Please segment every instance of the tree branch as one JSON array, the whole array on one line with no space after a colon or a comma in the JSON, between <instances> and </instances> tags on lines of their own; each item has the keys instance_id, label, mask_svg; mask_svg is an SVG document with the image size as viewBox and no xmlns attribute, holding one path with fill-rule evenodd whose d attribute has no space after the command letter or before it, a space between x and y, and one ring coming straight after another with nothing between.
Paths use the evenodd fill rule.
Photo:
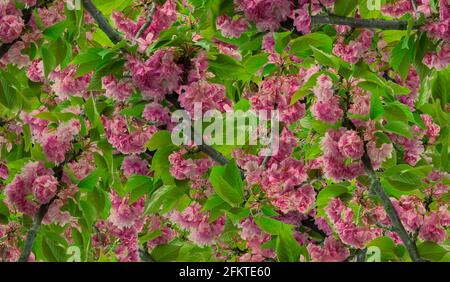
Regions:
<instances>
[{"instance_id":1,"label":"tree branch","mask_svg":"<svg viewBox=\"0 0 450 282\"><path fill-rule=\"evenodd\" d=\"M46 214L50 206L57 197L58 196L54 196L47 204L41 205L33 221L32 227L28 232L25 243L18 261L20 262L24 262L28 261L34 242L40 227L42 223L42 221ZM65 162L54 168L53 171L59 183L62 179Z\"/></svg>"},{"instance_id":2,"label":"tree branch","mask_svg":"<svg viewBox=\"0 0 450 282\"><path fill-rule=\"evenodd\" d=\"M383 188L379 179L374 170L369 156L368 156L366 143L365 146L365 152L362 158L365 170L371 181L370 191L371 189L378 197L380 199L385 210L391 220L394 231L398 234L405 246L412 260L416 262L423 261L420 257L416 244L414 242L408 234L403 225L391 201L388 196L385 192Z\"/></svg>"},{"instance_id":3,"label":"tree branch","mask_svg":"<svg viewBox=\"0 0 450 282\"><path fill-rule=\"evenodd\" d=\"M110 40L115 44L116 44L122 40L122 38L120 34L110 25L108 21L97 7L93 4L91 0L83 0L83 4L85 8L89 13L95 20L99 26L101 30L103 30Z\"/></svg>"},{"instance_id":4,"label":"tree branch","mask_svg":"<svg viewBox=\"0 0 450 282\"><path fill-rule=\"evenodd\" d=\"M349 26L355 28L370 28L386 30L407 30L408 26L408 22L400 20L390 20L368 19L361 19L345 17L333 15L327 16L311 16L311 25L329 24L344 25ZM419 28L416 25L415 28Z\"/></svg>"},{"instance_id":5,"label":"tree branch","mask_svg":"<svg viewBox=\"0 0 450 282\"><path fill-rule=\"evenodd\" d=\"M153 20L154 13L156 8L156 0L153 0L151 4L147 21L144 24L139 30L136 35L135 38L136 39L140 38L145 31L151 24Z\"/></svg>"},{"instance_id":6,"label":"tree branch","mask_svg":"<svg viewBox=\"0 0 450 282\"><path fill-rule=\"evenodd\" d=\"M35 216L31 229L28 232L23 249L19 258L18 262L27 262L29 258L34 242L40 227L42 223L42 221L46 214L51 204L56 198L55 196L49 203L40 206L39 210Z\"/></svg>"}]
</instances>

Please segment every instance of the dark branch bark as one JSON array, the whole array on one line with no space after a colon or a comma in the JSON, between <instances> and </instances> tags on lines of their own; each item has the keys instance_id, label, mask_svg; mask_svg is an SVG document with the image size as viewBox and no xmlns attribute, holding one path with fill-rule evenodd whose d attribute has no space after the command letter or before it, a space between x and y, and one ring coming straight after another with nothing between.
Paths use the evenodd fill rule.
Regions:
<instances>
[{"instance_id":1,"label":"dark branch bark","mask_svg":"<svg viewBox=\"0 0 450 282\"><path fill-rule=\"evenodd\" d=\"M33 221L32 227L31 228L28 232L25 242L25 243L18 261L21 262L27 262L29 258L36 237L43 220L51 204L56 198L55 196L48 204L42 205L40 207Z\"/></svg>"},{"instance_id":2,"label":"dark branch bark","mask_svg":"<svg viewBox=\"0 0 450 282\"><path fill-rule=\"evenodd\" d=\"M412 260L416 262L423 261L420 257L417 247L415 243L409 235L405 229L391 201L388 196L385 192L378 177L373 169L372 164L367 152L367 148L365 145L365 153L362 159L363 164L366 172L371 182L370 190L372 190L374 194L378 196L386 212L391 220L394 231L398 234L405 246Z\"/></svg>"},{"instance_id":3,"label":"dark branch bark","mask_svg":"<svg viewBox=\"0 0 450 282\"><path fill-rule=\"evenodd\" d=\"M147 20L141 28L140 28L135 37L137 39L141 37L143 33L151 24L153 20L154 13L156 8L156 0L153 0L150 7L149 12L148 18Z\"/></svg>"},{"instance_id":4,"label":"dark branch bark","mask_svg":"<svg viewBox=\"0 0 450 282\"><path fill-rule=\"evenodd\" d=\"M110 40L115 44L116 44L122 40L122 38L120 34L110 25L108 21L97 7L93 4L91 0L83 0L83 4L85 8L89 13L95 20L99 26L101 30L103 30Z\"/></svg>"},{"instance_id":5,"label":"dark branch bark","mask_svg":"<svg viewBox=\"0 0 450 282\"><path fill-rule=\"evenodd\" d=\"M408 26L408 22L400 20L390 20L368 19L360 19L354 18L344 17L333 15L327 16L315 16L311 17L311 25L329 24L344 25L349 26L355 28L369 28L387 30L407 30ZM417 26L414 27L417 28Z\"/></svg>"}]
</instances>

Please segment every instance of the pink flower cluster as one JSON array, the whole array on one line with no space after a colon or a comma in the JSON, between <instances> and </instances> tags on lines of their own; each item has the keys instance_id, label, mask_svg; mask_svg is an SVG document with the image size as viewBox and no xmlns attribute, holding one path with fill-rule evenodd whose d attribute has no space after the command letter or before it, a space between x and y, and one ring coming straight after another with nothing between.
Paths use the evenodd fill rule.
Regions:
<instances>
[{"instance_id":1,"label":"pink flower cluster","mask_svg":"<svg viewBox=\"0 0 450 282\"><path fill-rule=\"evenodd\" d=\"M140 198L132 204L129 204L129 199L126 197L120 197L116 192L112 190L110 194L111 204L111 212L109 217L109 221L115 226L120 229L133 226L138 219L142 216L144 209L145 197Z\"/></svg>"},{"instance_id":2,"label":"pink flower cluster","mask_svg":"<svg viewBox=\"0 0 450 282\"><path fill-rule=\"evenodd\" d=\"M450 224L450 214L448 210L448 206L446 205L440 207L438 211L434 211L429 213L424 219L423 225L421 227L419 233L419 238L425 241L431 241L437 243L442 243L450 237L447 234L446 226L447 228Z\"/></svg>"},{"instance_id":3,"label":"pink flower cluster","mask_svg":"<svg viewBox=\"0 0 450 282\"><path fill-rule=\"evenodd\" d=\"M230 18L231 17L225 14L221 14L223 15L218 16L216 20L216 25L217 27L221 32L224 37L234 38L238 38L240 37L242 33L246 31L249 25L248 21L244 18L242 17L234 20Z\"/></svg>"},{"instance_id":4,"label":"pink flower cluster","mask_svg":"<svg viewBox=\"0 0 450 282\"><path fill-rule=\"evenodd\" d=\"M178 100L182 108L189 112L191 118L195 118L195 112L194 114L195 104L200 106L201 104L202 114L210 110L218 110L224 113L227 109L231 109L231 103L226 96L226 92L224 86L220 84L215 84L204 80L200 80L202 81L194 82L187 86L182 86L180 90Z\"/></svg>"},{"instance_id":5,"label":"pink flower cluster","mask_svg":"<svg viewBox=\"0 0 450 282\"><path fill-rule=\"evenodd\" d=\"M29 195L34 195L37 200L45 203L54 196L58 182L54 179L52 170L45 167L42 162L28 162L22 169L22 170L6 188L6 193L10 202L21 212L31 216L34 216L38 209L38 204L29 198Z\"/></svg>"},{"instance_id":6,"label":"pink flower cluster","mask_svg":"<svg viewBox=\"0 0 450 282\"><path fill-rule=\"evenodd\" d=\"M49 75L50 82L53 82L52 89L60 100L66 100L72 96L83 97L85 94L89 85L91 78L92 74L87 74L80 76L76 75L77 70L74 65L68 65L63 71L59 67Z\"/></svg>"},{"instance_id":7,"label":"pink flower cluster","mask_svg":"<svg viewBox=\"0 0 450 282\"><path fill-rule=\"evenodd\" d=\"M173 240L177 235L177 232L165 224L162 222L164 222L162 217L157 215L153 215L148 219L149 223L148 232L150 233L155 231L160 230L160 235L157 237L153 239L148 241L147 244L148 249L151 250L157 246L160 245L166 244Z\"/></svg>"},{"instance_id":8,"label":"pink flower cluster","mask_svg":"<svg viewBox=\"0 0 450 282\"><path fill-rule=\"evenodd\" d=\"M6 1L6 3L2 2L4 3L0 3L0 42L4 44L11 43L20 36L25 24L21 16L21 12L14 7L14 1Z\"/></svg>"},{"instance_id":9,"label":"pink flower cluster","mask_svg":"<svg viewBox=\"0 0 450 282\"><path fill-rule=\"evenodd\" d=\"M338 240L332 237L327 237L324 241L323 246L321 246L311 243L307 247L308 251L312 261L315 262L340 262L344 261L349 257L350 253L348 249Z\"/></svg>"},{"instance_id":10,"label":"pink flower cluster","mask_svg":"<svg viewBox=\"0 0 450 282\"><path fill-rule=\"evenodd\" d=\"M102 77L102 81L103 87L106 91L104 95L114 100L119 102L127 100L131 95L132 95L133 91L132 83L126 79L123 79L119 81L112 75Z\"/></svg>"},{"instance_id":11,"label":"pink flower cluster","mask_svg":"<svg viewBox=\"0 0 450 282\"><path fill-rule=\"evenodd\" d=\"M122 163L121 168L125 177L129 177L136 174L141 175L148 175L149 173L148 162L144 160L143 160L137 155L133 155L125 157Z\"/></svg>"},{"instance_id":12,"label":"pink flower cluster","mask_svg":"<svg viewBox=\"0 0 450 282\"><path fill-rule=\"evenodd\" d=\"M244 0L234 0L235 3L239 11L243 11L246 17L250 20L254 22L259 30L263 31L268 30L275 30L279 27L281 22L285 21L291 13L291 1L287 0L254 0L250 1Z\"/></svg>"},{"instance_id":13,"label":"pink flower cluster","mask_svg":"<svg viewBox=\"0 0 450 282\"><path fill-rule=\"evenodd\" d=\"M41 60L34 60L31 65L28 69L27 74L27 76L31 81L36 82L43 82L45 78L44 75L44 70L43 61Z\"/></svg>"},{"instance_id":14,"label":"pink flower cluster","mask_svg":"<svg viewBox=\"0 0 450 282\"><path fill-rule=\"evenodd\" d=\"M373 31L364 28L356 39L351 41L347 45L343 42L344 38L342 37L339 38L337 43L333 46L333 53L338 56L345 61L350 63L355 64L362 58L363 58L365 53L370 49L372 43L373 35L374 35Z\"/></svg>"},{"instance_id":15,"label":"pink flower cluster","mask_svg":"<svg viewBox=\"0 0 450 282\"><path fill-rule=\"evenodd\" d=\"M111 120L103 116L102 121L104 126L106 137L109 143L115 147L118 151L124 154L142 153L146 150L145 145L150 139L157 130L156 126L146 126L142 128L137 128L131 132L128 131L128 127L126 119L124 116L116 115Z\"/></svg>"},{"instance_id":16,"label":"pink flower cluster","mask_svg":"<svg viewBox=\"0 0 450 282\"><path fill-rule=\"evenodd\" d=\"M344 204L339 198L335 198L330 201L328 205L325 209L327 215L333 224L335 229L342 241L342 242L355 248L361 249L365 247L366 244L375 238L381 236L382 232L382 229L376 228L371 228L367 226L359 226L354 223L353 218L354 213L353 213L352 209L348 208Z\"/></svg>"},{"instance_id":17,"label":"pink flower cluster","mask_svg":"<svg viewBox=\"0 0 450 282\"><path fill-rule=\"evenodd\" d=\"M345 128L341 128L336 131L331 129L326 133L322 141L322 150L324 154L321 158L324 173L328 178L332 178L336 181L345 180L351 180L364 173L363 166L359 158L353 159L350 157L360 157L363 153L362 141L358 135L353 131L347 130Z\"/></svg>"},{"instance_id":18,"label":"pink flower cluster","mask_svg":"<svg viewBox=\"0 0 450 282\"><path fill-rule=\"evenodd\" d=\"M177 90L180 84L180 79L182 70L174 61L174 57L175 55L173 50L157 50L148 60L144 62L134 57L128 57L127 69L130 70L134 84L141 90L141 95L148 100L161 101L165 95Z\"/></svg>"},{"instance_id":19,"label":"pink flower cluster","mask_svg":"<svg viewBox=\"0 0 450 282\"><path fill-rule=\"evenodd\" d=\"M437 70L441 70L446 69L449 64L450 66L450 43L446 43L442 44L439 51L435 52L430 52L426 54L423 60L423 63L430 68L434 68Z\"/></svg>"},{"instance_id":20,"label":"pink flower cluster","mask_svg":"<svg viewBox=\"0 0 450 282\"><path fill-rule=\"evenodd\" d=\"M272 238L269 234L265 233L258 227L253 219L249 217L241 221L239 225L240 229L239 234L243 240L245 240L247 248L249 248L251 251L240 257L238 261L246 261L259 262L264 261L265 258L275 258L275 252L271 249L261 246Z\"/></svg>"},{"instance_id":21,"label":"pink flower cluster","mask_svg":"<svg viewBox=\"0 0 450 282\"><path fill-rule=\"evenodd\" d=\"M423 205L421 200L416 196L412 196L402 195L399 200L395 199L391 199L395 209L401 220L404 226L407 231L414 232L420 228L424 222L424 216L426 211Z\"/></svg>"},{"instance_id":22,"label":"pink flower cluster","mask_svg":"<svg viewBox=\"0 0 450 282\"><path fill-rule=\"evenodd\" d=\"M178 180L189 179L196 179L200 177L207 172L210 167L213 166L213 161L208 158L195 159L187 158L186 159L184 155L188 152L184 149L175 152L169 155L170 169L171 174Z\"/></svg>"},{"instance_id":23,"label":"pink flower cluster","mask_svg":"<svg viewBox=\"0 0 450 282\"><path fill-rule=\"evenodd\" d=\"M339 97L334 95L333 83L330 77L326 75L320 75L317 80L317 84L314 88L313 91L316 97L316 103L312 106L311 111L314 117L322 121L330 124L334 124L343 117L343 111L340 107L339 102Z\"/></svg>"},{"instance_id":24,"label":"pink flower cluster","mask_svg":"<svg viewBox=\"0 0 450 282\"><path fill-rule=\"evenodd\" d=\"M261 84L258 92L249 99L251 103L251 109L256 110L265 110L269 111L278 109L280 121L290 124L298 120L304 116L305 112L305 105L299 102L291 105L291 98L301 85L301 79L297 76L292 75L290 76L272 76L264 80Z\"/></svg>"},{"instance_id":25,"label":"pink flower cluster","mask_svg":"<svg viewBox=\"0 0 450 282\"><path fill-rule=\"evenodd\" d=\"M79 133L81 126L79 120L76 119L60 124L56 131L57 132L52 132L46 131L41 138L40 142L43 148L42 149L48 160L53 162L57 164L61 163L65 160L66 154L72 147L71 143L75 136Z\"/></svg>"},{"instance_id":26,"label":"pink flower cluster","mask_svg":"<svg viewBox=\"0 0 450 282\"><path fill-rule=\"evenodd\" d=\"M434 38L442 39L447 42L450 40L450 3L446 0L439 0L439 21L430 23L430 24L423 26L422 30L427 33L428 36Z\"/></svg>"},{"instance_id":27,"label":"pink flower cluster","mask_svg":"<svg viewBox=\"0 0 450 282\"><path fill-rule=\"evenodd\" d=\"M154 12L153 19L149 27L145 29L140 38L137 39L140 51L144 52L146 48L156 40L160 33L162 31L169 28L178 18L178 14L176 10L176 2L173 0L168 0L162 5L157 5L157 6ZM116 11L112 13L112 18L117 28L124 33L126 38L130 40L134 40L138 32L146 22L148 16L139 17L136 23L125 17L122 12Z\"/></svg>"},{"instance_id":28,"label":"pink flower cluster","mask_svg":"<svg viewBox=\"0 0 450 282\"><path fill-rule=\"evenodd\" d=\"M202 246L207 245L213 244L215 239L223 232L225 223L225 216L222 216L210 223L210 218L209 214L204 212L201 205L195 201L183 211L184 212L172 211L169 215L169 220L178 225L182 228L186 230L190 231L189 239L195 243Z\"/></svg>"},{"instance_id":29,"label":"pink flower cluster","mask_svg":"<svg viewBox=\"0 0 450 282\"><path fill-rule=\"evenodd\" d=\"M145 120L149 122L153 123L156 125L165 125L168 127L169 131L173 126L170 115L169 109L162 106L160 103L153 102L148 104L145 107L142 115Z\"/></svg>"}]
</instances>

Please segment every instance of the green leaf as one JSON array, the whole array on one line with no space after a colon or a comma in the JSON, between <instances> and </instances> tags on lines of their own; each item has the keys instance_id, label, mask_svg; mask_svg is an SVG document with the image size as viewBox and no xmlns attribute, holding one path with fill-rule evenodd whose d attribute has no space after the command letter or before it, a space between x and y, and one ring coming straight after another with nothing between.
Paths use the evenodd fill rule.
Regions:
<instances>
[{"instance_id":1,"label":"green leaf","mask_svg":"<svg viewBox=\"0 0 450 282\"><path fill-rule=\"evenodd\" d=\"M248 73L253 74L254 74L262 67L268 62L268 58L269 54L267 53L261 53L250 57L246 59L243 63Z\"/></svg>"},{"instance_id":2,"label":"green leaf","mask_svg":"<svg viewBox=\"0 0 450 282\"><path fill-rule=\"evenodd\" d=\"M316 201L316 203L317 207L322 208L328 205L328 202L333 198L339 197L339 196L348 192L348 188L344 185L340 184L331 184L333 185L329 185L321 190L318 194Z\"/></svg>"},{"instance_id":3,"label":"green leaf","mask_svg":"<svg viewBox=\"0 0 450 282\"><path fill-rule=\"evenodd\" d=\"M155 151L156 150L173 144L171 138L171 134L169 131L165 130L160 130L153 135L147 144L147 148L151 151Z\"/></svg>"},{"instance_id":4,"label":"green leaf","mask_svg":"<svg viewBox=\"0 0 450 282\"><path fill-rule=\"evenodd\" d=\"M265 232L272 235L279 235L280 231L283 227L284 223L278 220L276 220L266 216L258 216L254 218L256 224Z\"/></svg>"},{"instance_id":5,"label":"green leaf","mask_svg":"<svg viewBox=\"0 0 450 282\"><path fill-rule=\"evenodd\" d=\"M156 247L152 250L151 255L157 262L166 262L175 261L178 257L181 247L180 245L170 244L166 244L164 245L160 245Z\"/></svg>"},{"instance_id":6,"label":"green leaf","mask_svg":"<svg viewBox=\"0 0 450 282\"><path fill-rule=\"evenodd\" d=\"M385 126L384 124L384 129L389 132L395 133L402 136L409 138L412 138L412 136L409 125L406 123L402 121L389 121Z\"/></svg>"},{"instance_id":7,"label":"green leaf","mask_svg":"<svg viewBox=\"0 0 450 282\"><path fill-rule=\"evenodd\" d=\"M338 71L341 67L348 68L349 68L350 64L346 62L339 58L333 55L324 52L312 46L311 45L311 49L313 50L313 55L316 60L321 64L330 67L334 68Z\"/></svg>"},{"instance_id":8,"label":"green leaf","mask_svg":"<svg viewBox=\"0 0 450 282\"><path fill-rule=\"evenodd\" d=\"M170 168L170 164L168 159L169 155L177 148L174 146L169 146L158 149L152 159L151 168L154 172L154 175L155 179L159 179L158 178L162 180L164 184L169 185L174 185L175 183L174 179L169 170Z\"/></svg>"},{"instance_id":9,"label":"green leaf","mask_svg":"<svg viewBox=\"0 0 450 282\"><path fill-rule=\"evenodd\" d=\"M294 237L292 229L287 226L288 225L283 225L280 230L277 238L276 245L276 251L279 262L298 262L301 252L300 246Z\"/></svg>"},{"instance_id":10,"label":"green leaf","mask_svg":"<svg viewBox=\"0 0 450 282\"><path fill-rule=\"evenodd\" d=\"M84 190L91 190L95 188L97 184L101 173L100 172L98 169L96 169L78 183L78 185L79 189Z\"/></svg>"},{"instance_id":11,"label":"green leaf","mask_svg":"<svg viewBox=\"0 0 450 282\"><path fill-rule=\"evenodd\" d=\"M130 197L129 202L130 205L140 198L145 194L151 192L154 188L153 183L153 179L149 177L141 175L133 175L131 176L130 176L125 185L125 191L129 193L130 193Z\"/></svg>"},{"instance_id":12,"label":"green leaf","mask_svg":"<svg viewBox=\"0 0 450 282\"><path fill-rule=\"evenodd\" d=\"M400 74L403 80L405 80L409 70L412 60L411 56L411 52L408 48L404 48L403 43L403 42L398 43L392 52L389 63L393 68L395 70Z\"/></svg>"},{"instance_id":13,"label":"green leaf","mask_svg":"<svg viewBox=\"0 0 450 282\"><path fill-rule=\"evenodd\" d=\"M289 42L289 37L291 34L291 32L274 32L273 35L273 39L274 37L275 44L274 48L276 52L281 54Z\"/></svg>"},{"instance_id":14,"label":"green leaf","mask_svg":"<svg viewBox=\"0 0 450 282\"><path fill-rule=\"evenodd\" d=\"M48 46L42 46L41 48L41 52L43 61L45 77L47 77L51 71L52 72L56 67L56 58L53 52L51 52Z\"/></svg>"},{"instance_id":15,"label":"green leaf","mask_svg":"<svg viewBox=\"0 0 450 282\"><path fill-rule=\"evenodd\" d=\"M210 59L208 64L209 70L215 74L219 78L223 80L246 80L251 78L251 75L247 73L246 69L240 62L233 58L233 57L221 54L216 54L218 55L214 55L214 59Z\"/></svg>"},{"instance_id":16,"label":"green leaf","mask_svg":"<svg viewBox=\"0 0 450 282\"><path fill-rule=\"evenodd\" d=\"M94 99L92 95L91 94L86 102L85 109L85 111L87 116L92 126L92 128L96 128L100 123L101 125L100 117L99 113L98 113Z\"/></svg>"},{"instance_id":17,"label":"green leaf","mask_svg":"<svg viewBox=\"0 0 450 282\"><path fill-rule=\"evenodd\" d=\"M54 25L47 28L42 32L46 39L54 40L58 39L65 30L67 27L67 21L64 20Z\"/></svg>"},{"instance_id":18,"label":"green leaf","mask_svg":"<svg viewBox=\"0 0 450 282\"><path fill-rule=\"evenodd\" d=\"M371 119L375 119L382 115L384 113L384 109L382 103L382 102L378 93L372 93L370 103L370 115Z\"/></svg>"},{"instance_id":19,"label":"green leaf","mask_svg":"<svg viewBox=\"0 0 450 282\"><path fill-rule=\"evenodd\" d=\"M331 53L333 41L332 38L325 34L320 32L315 32L317 33L312 33L304 35L295 39L291 41L291 46L289 50L290 53L295 55L298 57L306 57L312 55L313 53L311 46L312 46L327 53Z\"/></svg>"},{"instance_id":20,"label":"green leaf","mask_svg":"<svg viewBox=\"0 0 450 282\"><path fill-rule=\"evenodd\" d=\"M427 241L418 245L418 250L421 257L432 261L440 261L445 255L449 253L449 251L434 242Z\"/></svg>"},{"instance_id":21,"label":"green leaf","mask_svg":"<svg viewBox=\"0 0 450 282\"><path fill-rule=\"evenodd\" d=\"M238 169L234 160L232 160L225 166L216 166L212 168L209 179L213 187L216 192L223 200L229 204L234 207L238 207L244 200L243 186L241 177L239 169Z\"/></svg>"},{"instance_id":22,"label":"green leaf","mask_svg":"<svg viewBox=\"0 0 450 282\"><path fill-rule=\"evenodd\" d=\"M351 14L356 8L358 6L359 0L336 0L334 6L334 10L336 15L341 16L347 16Z\"/></svg>"}]
</instances>

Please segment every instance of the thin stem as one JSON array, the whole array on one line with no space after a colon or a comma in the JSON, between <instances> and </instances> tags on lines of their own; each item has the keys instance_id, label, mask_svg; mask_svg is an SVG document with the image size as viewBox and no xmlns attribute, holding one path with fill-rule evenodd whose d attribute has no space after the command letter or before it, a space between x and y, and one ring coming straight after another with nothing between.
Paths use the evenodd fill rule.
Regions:
<instances>
[{"instance_id":1,"label":"thin stem","mask_svg":"<svg viewBox=\"0 0 450 282\"><path fill-rule=\"evenodd\" d=\"M329 24L344 25L349 26L355 28L371 28L385 30L407 30L408 25L408 21L396 20L390 20L368 19L361 19L331 15L326 16L311 16L311 25ZM416 25L415 28L419 28Z\"/></svg>"},{"instance_id":2,"label":"thin stem","mask_svg":"<svg viewBox=\"0 0 450 282\"><path fill-rule=\"evenodd\" d=\"M110 40L115 44L116 44L122 40L122 38L120 34L110 25L108 21L97 7L93 4L91 0L83 0L83 4L85 8L89 13L95 20L99 26L101 30L103 30Z\"/></svg>"},{"instance_id":3,"label":"thin stem","mask_svg":"<svg viewBox=\"0 0 450 282\"><path fill-rule=\"evenodd\" d=\"M147 21L144 24L139 30L136 35L135 37L136 39L140 38L145 31L151 24L153 20L154 13L156 8L156 0L153 0L151 4Z\"/></svg>"}]
</instances>

